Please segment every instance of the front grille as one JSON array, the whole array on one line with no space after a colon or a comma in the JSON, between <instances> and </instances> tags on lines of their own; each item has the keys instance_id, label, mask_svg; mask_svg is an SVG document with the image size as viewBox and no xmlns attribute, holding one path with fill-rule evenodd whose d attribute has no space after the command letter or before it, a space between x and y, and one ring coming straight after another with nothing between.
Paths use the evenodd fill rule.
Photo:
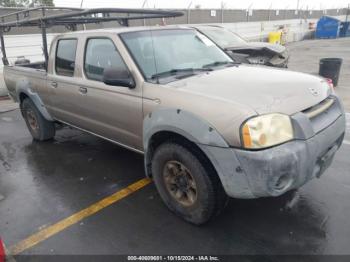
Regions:
<instances>
[{"instance_id":1,"label":"front grille","mask_svg":"<svg viewBox=\"0 0 350 262\"><path fill-rule=\"evenodd\" d=\"M312 107L308 109L303 111L303 113L307 115L307 117L311 119L319 115L327 110L334 104L335 100L332 98L327 98L315 106Z\"/></svg>"},{"instance_id":2,"label":"front grille","mask_svg":"<svg viewBox=\"0 0 350 262\"><path fill-rule=\"evenodd\" d=\"M303 112L309 119L312 126L314 132L317 133L321 131L326 128L339 118L342 114L342 112L340 104L336 97L334 97L330 96L318 104L303 111Z\"/></svg>"}]
</instances>

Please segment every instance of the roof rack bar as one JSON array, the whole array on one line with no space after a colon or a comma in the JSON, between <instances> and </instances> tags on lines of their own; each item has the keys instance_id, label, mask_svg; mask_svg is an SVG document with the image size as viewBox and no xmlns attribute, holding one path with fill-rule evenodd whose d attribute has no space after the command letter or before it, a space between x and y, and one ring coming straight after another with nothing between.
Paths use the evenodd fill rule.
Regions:
<instances>
[{"instance_id":1,"label":"roof rack bar","mask_svg":"<svg viewBox=\"0 0 350 262\"><path fill-rule=\"evenodd\" d=\"M159 18L159 16L157 15L151 15L145 16L139 15L138 16L134 16L112 17L82 17L61 19L57 18L54 22L50 19L41 19L49 26L59 25L72 24L84 24L93 23L108 22L122 20L133 20L146 19ZM12 22L0 23L0 27L31 27L40 25L37 20L38 19L29 19L24 22Z\"/></svg>"},{"instance_id":2,"label":"roof rack bar","mask_svg":"<svg viewBox=\"0 0 350 262\"><path fill-rule=\"evenodd\" d=\"M183 16L183 13L179 11L174 11L154 9L135 9L113 8L99 8L89 9L50 7L39 7L37 8L26 9L0 16L0 41L3 58L2 59L4 65L9 65L6 54L3 34L10 31L12 27L31 27L38 26L41 30L43 45L43 51L45 59L45 65L47 70L48 60L48 51L46 29L53 26L64 26L71 30L75 30L77 25L82 24L86 24L107 22L116 21L122 26L129 26L129 20L146 19L163 18ZM54 10L64 12L59 14L49 14L48 11L56 11ZM31 17L32 12L35 12L36 17Z\"/></svg>"},{"instance_id":3,"label":"roof rack bar","mask_svg":"<svg viewBox=\"0 0 350 262\"><path fill-rule=\"evenodd\" d=\"M2 58L3 65L8 65L9 63L6 55L6 51L5 46L3 34L4 33L3 28L0 28L0 42L1 46Z\"/></svg>"},{"instance_id":4,"label":"roof rack bar","mask_svg":"<svg viewBox=\"0 0 350 262\"><path fill-rule=\"evenodd\" d=\"M83 9L77 8L59 7L38 7L34 8L28 8L30 9L23 8L23 10L19 11L13 12L6 14L0 16L0 19L3 19L7 17L16 16L22 14L23 14L24 17L27 17L30 13L31 12L38 11L43 9L50 10L63 10L72 11L85 10Z\"/></svg>"},{"instance_id":5,"label":"roof rack bar","mask_svg":"<svg viewBox=\"0 0 350 262\"><path fill-rule=\"evenodd\" d=\"M45 61L45 68L47 71L48 63L48 57L49 57L48 53L47 38L46 27L47 27L44 21L41 21L42 38L43 44L43 50ZM46 9L42 9L42 14L44 18L46 15Z\"/></svg>"},{"instance_id":6,"label":"roof rack bar","mask_svg":"<svg viewBox=\"0 0 350 262\"><path fill-rule=\"evenodd\" d=\"M14 27L40 25L42 21L49 22L50 25L54 25L59 22L66 19L72 18L76 18L75 23L83 24L83 20L90 15L102 14L103 15L119 14L119 16L109 16L110 21L123 19L127 20L146 19L158 18L173 17L183 16L183 13L178 11L156 10L134 9L110 8L79 9L63 8L50 8L44 7L42 8L36 8L20 11L6 15L0 16L1 23L0 24L1 27ZM70 11L65 13L59 14L36 17L30 18L30 15L25 15L27 16L20 20L20 14L36 11L49 10L56 10ZM103 21L105 17L95 17L95 21L92 21L91 23ZM5 17L6 18L16 15L16 20L6 21ZM121 13L124 16L120 16Z\"/></svg>"}]
</instances>

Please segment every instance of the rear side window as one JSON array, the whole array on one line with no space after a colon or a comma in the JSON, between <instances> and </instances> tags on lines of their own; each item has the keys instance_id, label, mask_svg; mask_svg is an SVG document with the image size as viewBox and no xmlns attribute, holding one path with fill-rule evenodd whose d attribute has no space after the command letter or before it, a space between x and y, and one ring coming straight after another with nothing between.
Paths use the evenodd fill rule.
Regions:
<instances>
[{"instance_id":1,"label":"rear side window","mask_svg":"<svg viewBox=\"0 0 350 262\"><path fill-rule=\"evenodd\" d=\"M63 40L59 40L58 43L56 53L55 64L56 72L58 75L69 76L74 76L75 62L77 43L77 39L65 39Z\"/></svg>"},{"instance_id":2,"label":"rear side window","mask_svg":"<svg viewBox=\"0 0 350 262\"><path fill-rule=\"evenodd\" d=\"M128 70L124 62L116 48L114 44L111 39L105 38L97 38L95 39L89 39L86 44L85 57L84 68L86 77L93 80L102 81L103 77L104 69L111 68L123 70Z\"/></svg>"}]
</instances>

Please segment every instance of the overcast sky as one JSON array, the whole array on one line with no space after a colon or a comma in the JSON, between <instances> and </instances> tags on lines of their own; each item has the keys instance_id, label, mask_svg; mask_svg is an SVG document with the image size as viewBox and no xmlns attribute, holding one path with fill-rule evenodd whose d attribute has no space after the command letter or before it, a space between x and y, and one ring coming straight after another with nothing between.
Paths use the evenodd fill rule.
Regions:
<instances>
[{"instance_id":1,"label":"overcast sky","mask_svg":"<svg viewBox=\"0 0 350 262\"><path fill-rule=\"evenodd\" d=\"M145 7L152 8L154 7L159 8L187 8L191 3L191 7L199 5L203 8L220 8L222 2L228 8L246 9L250 6L254 9L267 9L271 6L275 9L296 9L298 0L222 0L151 0L146 0L146 3ZM83 1L83 7L109 7L132 8L141 8L145 0L54 0L56 6L80 7L81 1ZM313 9L336 8L346 7L350 2L350 0L299 0L299 7L302 9Z\"/></svg>"}]
</instances>

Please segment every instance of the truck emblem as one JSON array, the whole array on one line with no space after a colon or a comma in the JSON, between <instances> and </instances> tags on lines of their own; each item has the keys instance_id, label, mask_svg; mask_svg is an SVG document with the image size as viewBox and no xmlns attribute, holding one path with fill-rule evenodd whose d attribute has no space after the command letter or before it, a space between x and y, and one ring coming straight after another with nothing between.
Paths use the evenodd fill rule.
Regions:
<instances>
[{"instance_id":1,"label":"truck emblem","mask_svg":"<svg viewBox=\"0 0 350 262\"><path fill-rule=\"evenodd\" d=\"M319 93L315 88L311 88L311 86L309 89L312 95L317 96L319 95Z\"/></svg>"}]
</instances>

